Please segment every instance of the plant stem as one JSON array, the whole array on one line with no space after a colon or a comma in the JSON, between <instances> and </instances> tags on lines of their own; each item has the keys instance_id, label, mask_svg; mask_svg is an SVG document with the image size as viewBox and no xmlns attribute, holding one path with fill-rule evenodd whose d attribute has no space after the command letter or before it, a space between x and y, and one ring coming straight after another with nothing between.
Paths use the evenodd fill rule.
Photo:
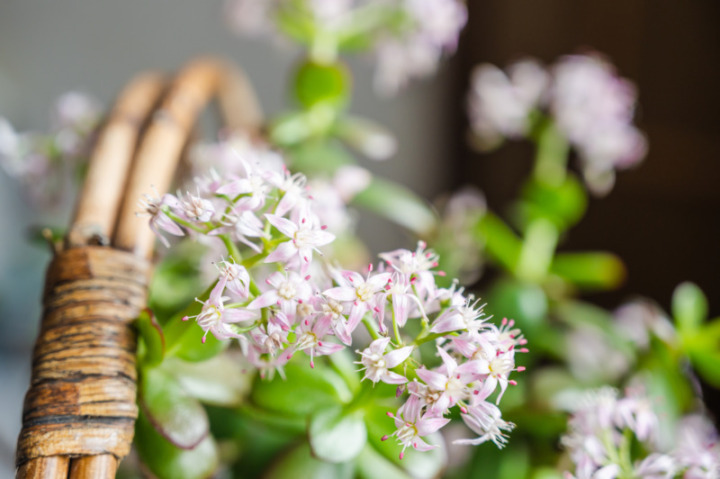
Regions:
<instances>
[{"instance_id":1,"label":"plant stem","mask_svg":"<svg viewBox=\"0 0 720 479\"><path fill-rule=\"evenodd\" d=\"M536 179L544 183L556 186L562 184L565 179L567 168L567 163L569 152L569 145L567 141L564 137L558 130L553 121L547 118L543 117L540 121L536 137L537 149L534 172L533 173Z\"/></svg>"}]
</instances>

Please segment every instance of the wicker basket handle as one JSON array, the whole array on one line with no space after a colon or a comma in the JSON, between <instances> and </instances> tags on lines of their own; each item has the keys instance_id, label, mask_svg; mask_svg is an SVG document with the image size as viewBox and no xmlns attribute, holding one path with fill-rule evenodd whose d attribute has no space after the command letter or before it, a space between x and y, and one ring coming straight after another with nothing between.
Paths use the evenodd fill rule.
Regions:
<instances>
[{"instance_id":1,"label":"wicker basket handle","mask_svg":"<svg viewBox=\"0 0 720 479\"><path fill-rule=\"evenodd\" d=\"M86 180L65 245L57 250L47 272L41 329L34 349L31 386L26 396L16 458L18 478L114 478L118 463L130 450L137 411L136 403L135 336L130 324L146 304L147 284L154 239L145 221L135 215L139 196L153 192L151 185L162 193L167 191L192 127L203 106L214 97L218 98L226 124L231 128L258 135L261 127L261 113L250 86L240 72L224 61L203 58L186 66L168 87L159 75L144 75L132 82L120 96L95 146Z\"/></svg>"}]
</instances>

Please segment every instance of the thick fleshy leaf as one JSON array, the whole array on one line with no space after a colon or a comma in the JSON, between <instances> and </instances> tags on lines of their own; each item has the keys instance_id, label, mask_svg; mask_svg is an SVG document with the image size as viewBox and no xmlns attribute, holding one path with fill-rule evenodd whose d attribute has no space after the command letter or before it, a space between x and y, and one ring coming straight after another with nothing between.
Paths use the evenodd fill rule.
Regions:
<instances>
[{"instance_id":1,"label":"thick fleshy leaf","mask_svg":"<svg viewBox=\"0 0 720 479\"><path fill-rule=\"evenodd\" d=\"M587 194L581 183L569 173L562 182L556 185L532 179L523 187L522 198L519 204L519 212L525 225L540 218L549 220L562 231L572 226L580 220L585 212L587 205Z\"/></svg>"},{"instance_id":2,"label":"thick fleshy leaf","mask_svg":"<svg viewBox=\"0 0 720 479\"><path fill-rule=\"evenodd\" d=\"M367 433L362 410L347 412L340 407L328 409L321 409L311 417L308 430L310 446L314 456L324 461L335 463L346 462L356 457L364 447L367 440Z\"/></svg>"},{"instance_id":3,"label":"thick fleshy leaf","mask_svg":"<svg viewBox=\"0 0 720 479\"><path fill-rule=\"evenodd\" d=\"M230 407L239 405L249 393L253 378L252 374L243 370L242 363L242 358L229 354L222 354L203 362L188 362L173 358L169 358L167 362L167 369L172 370L182 388L191 396L207 404Z\"/></svg>"},{"instance_id":4,"label":"thick fleshy leaf","mask_svg":"<svg viewBox=\"0 0 720 479\"><path fill-rule=\"evenodd\" d=\"M303 107L308 108L320 103L328 104L339 108L347 102L349 94L349 86L351 79L345 66L341 63L329 64L324 64L308 61L299 66L295 74L294 91L295 97Z\"/></svg>"},{"instance_id":5,"label":"thick fleshy leaf","mask_svg":"<svg viewBox=\"0 0 720 479\"><path fill-rule=\"evenodd\" d=\"M141 312L135 323L143 346L139 355L139 361L144 365L152 367L161 363L163 359L165 350L165 341L162 328L151 311L147 308Z\"/></svg>"},{"instance_id":6,"label":"thick fleshy leaf","mask_svg":"<svg viewBox=\"0 0 720 479\"><path fill-rule=\"evenodd\" d=\"M168 441L156 431L145 415L141 412L136 423L135 432L135 443L141 460L152 472L157 477L163 479L205 479L211 476L218 464L218 454L215 442L211 436L206 437L192 449L188 450L179 448Z\"/></svg>"},{"instance_id":7,"label":"thick fleshy leaf","mask_svg":"<svg viewBox=\"0 0 720 479\"><path fill-rule=\"evenodd\" d=\"M355 196L351 203L365 208L398 224L420 235L426 234L432 230L437 222L437 218L425 201L402 185L385 180L373 178L369 187ZM392 208L387 207L392 203Z\"/></svg>"},{"instance_id":8,"label":"thick fleshy leaf","mask_svg":"<svg viewBox=\"0 0 720 479\"><path fill-rule=\"evenodd\" d=\"M679 285L674 291L672 301L672 312L681 334L688 334L697 330L703 321L707 318L708 310L708 302L702 290L696 285L690 282L686 282Z\"/></svg>"},{"instance_id":9,"label":"thick fleshy leaf","mask_svg":"<svg viewBox=\"0 0 720 479\"><path fill-rule=\"evenodd\" d=\"M589 252L585 253L562 253L556 255L551 266L550 271L579 288L593 290L605 290L617 288L625 279L626 271L621 259L614 254L601 252Z\"/></svg>"},{"instance_id":10,"label":"thick fleshy leaf","mask_svg":"<svg viewBox=\"0 0 720 479\"><path fill-rule=\"evenodd\" d=\"M191 449L197 446L209 433L209 425L207 416L201 404L187 393L173 376L161 368L146 368L141 371L140 380L139 402L143 411L156 430L165 438L177 447L184 449Z\"/></svg>"},{"instance_id":11,"label":"thick fleshy leaf","mask_svg":"<svg viewBox=\"0 0 720 479\"><path fill-rule=\"evenodd\" d=\"M356 458L357 475L361 479L375 479L379 478L386 479L412 479L408 473L381 454L368 444Z\"/></svg>"},{"instance_id":12,"label":"thick fleshy leaf","mask_svg":"<svg viewBox=\"0 0 720 479\"><path fill-rule=\"evenodd\" d=\"M512 272L515 270L519 259L522 247L522 243L514 231L501 219L488 211L481 219L478 223L476 231L481 240L485 245L486 252L505 269Z\"/></svg>"},{"instance_id":13,"label":"thick fleshy leaf","mask_svg":"<svg viewBox=\"0 0 720 479\"><path fill-rule=\"evenodd\" d=\"M251 396L252 402L260 408L291 416L304 416L317 410L349 402L353 396L351 390L343 377L319 361L315 362L315 368L310 368L306 358L299 354L290 363L285 366L285 380L277 375L272 381L256 379Z\"/></svg>"},{"instance_id":14,"label":"thick fleshy leaf","mask_svg":"<svg viewBox=\"0 0 720 479\"><path fill-rule=\"evenodd\" d=\"M267 474L262 477L269 479L352 479L354 476L354 466L351 462L341 463L330 463L313 458L308 444L303 443L274 462L273 466Z\"/></svg>"}]
</instances>

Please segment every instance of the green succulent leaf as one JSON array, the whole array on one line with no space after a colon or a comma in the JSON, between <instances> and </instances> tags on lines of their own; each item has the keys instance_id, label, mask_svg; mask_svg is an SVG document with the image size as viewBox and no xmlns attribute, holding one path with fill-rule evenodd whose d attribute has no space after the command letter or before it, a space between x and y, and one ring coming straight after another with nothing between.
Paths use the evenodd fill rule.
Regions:
<instances>
[{"instance_id":1,"label":"green succulent leaf","mask_svg":"<svg viewBox=\"0 0 720 479\"><path fill-rule=\"evenodd\" d=\"M621 259L614 254L601 252L582 252L580 253L560 253L556 255L551 265L550 272L560 277L566 281L582 289L593 290L606 290L613 289L621 285L626 276L626 269Z\"/></svg>"},{"instance_id":2,"label":"green succulent leaf","mask_svg":"<svg viewBox=\"0 0 720 479\"><path fill-rule=\"evenodd\" d=\"M159 434L176 447L183 449L192 449L196 447L209 435L209 424L206 412L198 401L187 393L173 376L161 368L146 368L141 370L140 381L139 403L145 415Z\"/></svg>"},{"instance_id":3,"label":"green succulent leaf","mask_svg":"<svg viewBox=\"0 0 720 479\"><path fill-rule=\"evenodd\" d=\"M335 463L349 461L357 456L363 448L367 440L367 432L364 421L363 410L344 411L342 407L319 410L311 417L308 430L310 446L314 456L324 461Z\"/></svg>"},{"instance_id":4,"label":"green succulent leaf","mask_svg":"<svg viewBox=\"0 0 720 479\"><path fill-rule=\"evenodd\" d=\"M192 449L182 449L174 445L157 432L146 416L141 412L135 425L135 442L141 461L160 479L205 479L211 477L218 465L218 454L215 442L211 436L207 436L203 439Z\"/></svg>"},{"instance_id":5,"label":"green succulent leaf","mask_svg":"<svg viewBox=\"0 0 720 479\"><path fill-rule=\"evenodd\" d=\"M286 379L277 376L271 380L256 378L252 391L251 398L253 404L260 408L289 416L305 416L319 410L349 402L353 396L351 389L340 375L320 361L315 361L315 368L310 368L308 363L309 359L298 353L294 359L285 366Z\"/></svg>"},{"instance_id":6,"label":"green succulent leaf","mask_svg":"<svg viewBox=\"0 0 720 479\"><path fill-rule=\"evenodd\" d=\"M162 328L158 322L150 309L146 308L140 314L135 322L142 345L139 357L139 364L150 367L155 366L161 363L163 359L165 351L165 340Z\"/></svg>"},{"instance_id":7,"label":"green succulent leaf","mask_svg":"<svg viewBox=\"0 0 720 479\"><path fill-rule=\"evenodd\" d=\"M355 196L352 202L353 204L367 209L400 225L421 236L425 235L433 229L437 221L436 216L425 201L403 185L379 178L373 178L372 182L366 189Z\"/></svg>"},{"instance_id":8,"label":"green succulent leaf","mask_svg":"<svg viewBox=\"0 0 720 479\"><path fill-rule=\"evenodd\" d=\"M179 384L189 395L207 404L228 407L238 406L249 393L253 378L252 374L243 371L243 358L227 353L221 354L203 362L188 362L173 358L168 359L165 368L172 371Z\"/></svg>"},{"instance_id":9,"label":"green succulent leaf","mask_svg":"<svg viewBox=\"0 0 720 479\"><path fill-rule=\"evenodd\" d=\"M273 466L268 473L264 476L268 479L352 479L354 476L354 466L351 462L341 463L333 463L327 462L314 458L311 453L310 446L306 443L302 443L275 462Z\"/></svg>"},{"instance_id":10,"label":"green succulent leaf","mask_svg":"<svg viewBox=\"0 0 720 479\"><path fill-rule=\"evenodd\" d=\"M708 304L707 299L700 288L696 285L690 282L686 282L679 285L674 291L672 301L672 311L680 332L684 335L692 333L696 331L707 317L708 313Z\"/></svg>"}]
</instances>

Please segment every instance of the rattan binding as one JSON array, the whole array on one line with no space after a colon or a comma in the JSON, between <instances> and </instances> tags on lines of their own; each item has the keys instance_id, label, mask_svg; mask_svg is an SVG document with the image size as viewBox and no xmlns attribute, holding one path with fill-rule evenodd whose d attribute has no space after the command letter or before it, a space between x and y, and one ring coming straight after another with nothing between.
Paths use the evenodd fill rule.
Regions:
<instances>
[{"instance_id":1,"label":"rattan binding","mask_svg":"<svg viewBox=\"0 0 720 479\"><path fill-rule=\"evenodd\" d=\"M135 335L130 323L145 305L154 238L145 220L136 216L137 202L142 195L168 191L182 153L201 110L212 98L216 98L228 129L256 136L260 134L262 116L253 92L242 73L227 62L215 59L200 59L189 64L170 82L158 74L140 75L122 92L101 131L92 153L87 177L65 242L55 248L55 254L47 272L43 303L43 317L33 356L31 383L25 398L22 429L18 441L16 460L18 478L69 479L114 477L120 460L130 451L137 412L136 400Z\"/></svg>"}]
</instances>

